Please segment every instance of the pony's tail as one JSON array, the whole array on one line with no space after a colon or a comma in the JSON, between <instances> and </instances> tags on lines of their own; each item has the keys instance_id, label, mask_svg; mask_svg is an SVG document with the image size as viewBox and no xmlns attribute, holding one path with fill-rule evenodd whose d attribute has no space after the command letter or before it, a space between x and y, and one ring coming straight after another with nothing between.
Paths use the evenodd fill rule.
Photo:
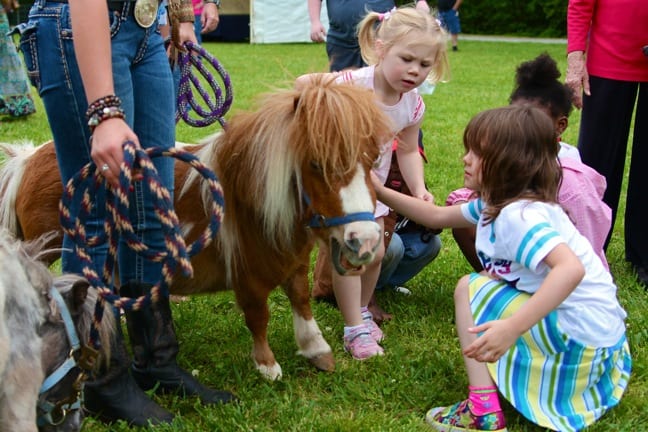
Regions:
<instances>
[{"instance_id":1,"label":"pony's tail","mask_svg":"<svg viewBox=\"0 0 648 432\"><path fill-rule=\"evenodd\" d=\"M20 144L12 144L0 143L0 152L4 161L3 165L0 168L0 226L12 234L15 238L22 238L22 233L18 223L15 206L19 188L22 181L27 161L36 150L36 147L31 142L27 142Z\"/></svg>"}]
</instances>

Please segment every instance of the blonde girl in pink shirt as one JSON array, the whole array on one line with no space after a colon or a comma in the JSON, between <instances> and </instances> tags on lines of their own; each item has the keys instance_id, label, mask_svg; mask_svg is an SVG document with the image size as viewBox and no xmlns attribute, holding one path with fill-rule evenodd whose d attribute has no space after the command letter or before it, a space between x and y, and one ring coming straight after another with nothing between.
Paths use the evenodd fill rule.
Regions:
<instances>
[{"instance_id":1,"label":"blonde girl in pink shirt","mask_svg":"<svg viewBox=\"0 0 648 432\"><path fill-rule=\"evenodd\" d=\"M388 175L392 154L392 142L395 137L399 142L397 152L400 169L412 195L423 200L432 201L433 197L425 188L422 160L418 151L418 136L426 106L416 89L426 80L437 81L445 75L448 69L446 47L447 35L432 15L407 6L384 13L369 12L358 26L358 38L363 58L369 66L355 70L328 74L310 74L299 77L296 82L297 87L312 79L327 76L343 85L349 83L370 88L376 95L376 102L392 120L393 137L386 139L373 171L383 183ZM333 276L333 289L344 320L344 347L355 359L362 360L385 353L379 343L383 338L383 333L374 321L367 308L375 288L384 251L384 245L381 240L376 251L375 258L362 275L344 276L331 269ZM383 217L387 215L389 208L378 201L375 212L376 221L383 231Z\"/></svg>"}]
</instances>

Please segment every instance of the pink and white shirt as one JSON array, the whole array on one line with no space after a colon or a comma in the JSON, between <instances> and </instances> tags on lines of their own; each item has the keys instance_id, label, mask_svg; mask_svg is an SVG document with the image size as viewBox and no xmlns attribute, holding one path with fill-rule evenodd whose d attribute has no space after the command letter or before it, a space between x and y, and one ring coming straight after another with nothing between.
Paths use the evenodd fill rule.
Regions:
<instances>
[{"instance_id":1,"label":"pink and white shirt","mask_svg":"<svg viewBox=\"0 0 648 432\"><path fill-rule=\"evenodd\" d=\"M395 136L402 130L419 122L423 116L425 109L425 105L422 98L415 89L401 95L401 97L397 103L393 105L386 105L377 100L376 102L383 111L391 120L391 129ZM375 66L371 65L360 69L342 71L336 79L336 82L341 83L348 82L374 90L374 78ZM391 163L393 137L381 147L380 155L374 166L373 171L383 184L387 180ZM379 201L376 203L375 217L381 217L389 214L389 207Z\"/></svg>"}]
</instances>

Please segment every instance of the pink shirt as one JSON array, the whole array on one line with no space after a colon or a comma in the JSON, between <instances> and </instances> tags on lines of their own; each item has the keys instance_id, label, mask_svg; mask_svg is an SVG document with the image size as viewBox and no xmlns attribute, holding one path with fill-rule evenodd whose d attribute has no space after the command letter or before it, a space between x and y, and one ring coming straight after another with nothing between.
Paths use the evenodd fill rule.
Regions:
<instances>
[{"instance_id":1,"label":"pink shirt","mask_svg":"<svg viewBox=\"0 0 648 432\"><path fill-rule=\"evenodd\" d=\"M390 119L392 124L392 130L395 135L405 128L417 123L424 116L425 106L423 100L415 89L402 94L400 100L394 105L389 106L377 101L380 107ZM371 65L363 68L344 71L335 80L340 83L345 82L350 82L374 90L374 76L375 66ZM381 147L381 153L378 160L374 166L373 171L383 184L386 180L390 170L393 147L393 140L391 139ZM389 207L377 200L376 206L375 217L379 217L386 216L389 212Z\"/></svg>"},{"instance_id":2,"label":"pink shirt","mask_svg":"<svg viewBox=\"0 0 648 432\"><path fill-rule=\"evenodd\" d=\"M606 179L596 171L578 160L568 157L561 157L560 162L562 167L563 179L558 192L558 201L572 221L580 233L590 241L596 254L600 257L606 269L609 269L603 247L611 226L612 216L611 208L601 200L606 188Z\"/></svg>"},{"instance_id":3,"label":"pink shirt","mask_svg":"<svg viewBox=\"0 0 648 432\"><path fill-rule=\"evenodd\" d=\"M610 79L635 82L648 82L648 58L642 52L642 47L648 45L648 0L569 0L567 25L568 40L567 51L586 51L587 67L589 75Z\"/></svg>"},{"instance_id":4,"label":"pink shirt","mask_svg":"<svg viewBox=\"0 0 648 432\"><path fill-rule=\"evenodd\" d=\"M202 14L203 8L204 5L203 0L192 0L193 10L195 16L198 16Z\"/></svg>"}]
</instances>

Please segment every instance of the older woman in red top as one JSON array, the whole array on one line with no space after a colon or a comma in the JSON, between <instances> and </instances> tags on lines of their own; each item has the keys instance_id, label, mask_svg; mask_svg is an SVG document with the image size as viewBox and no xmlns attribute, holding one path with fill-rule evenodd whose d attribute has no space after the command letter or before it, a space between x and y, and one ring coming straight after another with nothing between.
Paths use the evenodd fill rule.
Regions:
<instances>
[{"instance_id":1,"label":"older woman in red top","mask_svg":"<svg viewBox=\"0 0 648 432\"><path fill-rule=\"evenodd\" d=\"M606 177L608 187L603 199L613 210L613 224L617 212L622 184L627 146L632 117L635 111L632 152L626 203L625 224L625 258L634 266L639 282L648 287L648 202L644 199L648 191L645 170L648 165L648 2L644 0L570 0L568 7L568 67L566 84L574 89L574 105L582 110L578 147L583 161Z\"/></svg>"}]
</instances>

